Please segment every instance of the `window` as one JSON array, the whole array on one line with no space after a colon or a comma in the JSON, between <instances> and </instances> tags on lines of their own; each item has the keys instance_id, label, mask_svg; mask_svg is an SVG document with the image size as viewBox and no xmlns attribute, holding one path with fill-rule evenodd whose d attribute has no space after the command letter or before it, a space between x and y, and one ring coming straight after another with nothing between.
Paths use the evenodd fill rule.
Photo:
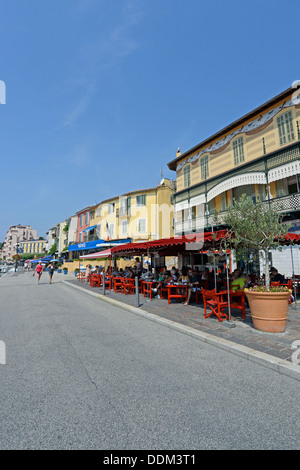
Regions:
<instances>
[{"instance_id":1,"label":"window","mask_svg":"<svg viewBox=\"0 0 300 470\"><path fill-rule=\"evenodd\" d=\"M79 241L81 244L82 240L83 234L84 233L80 232L79 237Z\"/></svg>"},{"instance_id":2,"label":"window","mask_svg":"<svg viewBox=\"0 0 300 470\"><path fill-rule=\"evenodd\" d=\"M114 225L115 224L111 223L109 224L108 225L108 235L111 239L114 235Z\"/></svg>"},{"instance_id":3,"label":"window","mask_svg":"<svg viewBox=\"0 0 300 470\"><path fill-rule=\"evenodd\" d=\"M115 207L115 203L112 203L108 204L108 214L114 213Z\"/></svg>"},{"instance_id":4,"label":"window","mask_svg":"<svg viewBox=\"0 0 300 470\"><path fill-rule=\"evenodd\" d=\"M215 199L213 199L209 201L208 204L208 210L209 214L214 214L216 212Z\"/></svg>"},{"instance_id":5,"label":"window","mask_svg":"<svg viewBox=\"0 0 300 470\"><path fill-rule=\"evenodd\" d=\"M262 201L266 200L266 186L263 184L258 184L256 185L257 195L257 199L262 200Z\"/></svg>"},{"instance_id":6,"label":"window","mask_svg":"<svg viewBox=\"0 0 300 470\"><path fill-rule=\"evenodd\" d=\"M233 143L234 161L234 165L238 165L245 161L244 154L243 137L238 137Z\"/></svg>"},{"instance_id":7,"label":"window","mask_svg":"<svg viewBox=\"0 0 300 470\"><path fill-rule=\"evenodd\" d=\"M277 121L279 136L280 145L283 145L292 141L295 139L293 125L293 118L292 111L288 111L277 118Z\"/></svg>"},{"instance_id":8,"label":"window","mask_svg":"<svg viewBox=\"0 0 300 470\"><path fill-rule=\"evenodd\" d=\"M121 200L120 198L120 215L124 215L127 214L127 200L126 198L122 198Z\"/></svg>"},{"instance_id":9,"label":"window","mask_svg":"<svg viewBox=\"0 0 300 470\"><path fill-rule=\"evenodd\" d=\"M144 218L140 218L139 220L138 218L137 225L138 223L137 228L137 232L140 233L144 233L142 234L146 233L146 219Z\"/></svg>"},{"instance_id":10,"label":"window","mask_svg":"<svg viewBox=\"0 0 300 470\"><path fill-rule=\"evenodd\" d=\"M190 185L190 167L189 165L185 167L184 168L184 172L183 170L184 178L184 187L189 187Z\"/></svg>"},{"instance_id":11,"label":"window","mask_svg":"<svg viewBox=\"0 0 300 470\"><path fill-rule=\"evenodd\" d=\"M136 196L136 205L139 206L146 206L146 195L139 195L141 196Z\"/></svg>"},{"instance_id":12,"label":"window","mask_svg":"<svg viewBox=\"0 0 300 470\"><path fill-rule=\"evenodd\" d=\"M128 221L122 221L121 230L121 235L127 235L128 227Z\"/></svg>"},{"instance_id":13,"label":"window","mask_svg":"<svg viewBox=\"0 0 300 470\"><path fill-rule=\"evenodd\" d=\"M83 214L81 214L80 217L80 226L83 226Z\"/></svg>"},{"instance_id":14,"label":"window","mask_svg":"<svg viewBox=\"0 0 300 470\"><path fill-rule=\"evenodd\" d=\"M298 177L296 174L295 176L289 177L287 178L288 194L292 194L300 192L299 191L299 184Z\"/></svg>"},{"instance_id":15,"label":"window","mask_svg":"<svg viewBox=\"0 0 300 470\"><path fill-rule=\"evenodd\" d=\"M281 197L286 195L287 193L285 186L285 180L277 180L276 182L275 180L276 196L277 197Z\"/></svg>"},{"instance_id":16,"label":"window","mask_svg":"<svg viewBox=\"0 0 300 470\"><path fill-rule=\"evenodd\" d=\"M95 217L95 210L94 210L90 212L90 220L93 220Z\"/></svg>"},{"instance_id":17,"label":"window","mask_svg":"<svg viewBox=\"0 0 300 470\"><path fill-rule=\"evenodd\" d=\"M233 188L232 193L233 198L235 201L239 201L240 198L245 194L249 197L251 197L254 203L256 202L255 185L253 184L251 185L247 185L239 186L235 188Z\"/></svg>"},{"instance_id":18,"label":"window","mask_svg":"<svg viewBox=\"0 0 300 470\"><path fill-rule=\"evenodd\" d=\"M220 207L221 211L221 212L226 211L227 205L226 196L226 192L225 192L220 195L220 199L221 205L220 203L221 209Z\"/></svg>"},{"instance_id":19,"label":"window","mask_svg":"<svg viewBox=\"0 0 300 470\"><path fill-rule=\"evenodd\" d=\"M96 215L97 217L101 217L101 206L98 206L96 210Z\"/></svg>"},{"instance_id":20,"label":"window","mask_svg":"<svg viewBox=\"0 0 300 470\"><path fill-rule=\"evenodd\" d=\"M85 224L87 225L89 222L89 212L86 212L85 217Z\"/></svg>"},{"instance_id":21,"label":"window","mask_svg":"<svg viewBox=\"0 0 300 470\"><path fill-rule=\"evenodd\" d=\"M201 179L204 180L208 178L209 176L208 156L206 156L202 158L200 162L201 172Z\"/></svg>"}]
</instances>

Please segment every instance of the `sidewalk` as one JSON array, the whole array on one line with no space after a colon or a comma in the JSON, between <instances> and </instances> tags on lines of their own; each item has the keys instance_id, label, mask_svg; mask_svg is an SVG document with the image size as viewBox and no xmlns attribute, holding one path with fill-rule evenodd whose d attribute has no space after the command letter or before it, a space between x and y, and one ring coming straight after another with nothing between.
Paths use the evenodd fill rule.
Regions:
<instances>
[{"instance_id":1,"label":"sidewalk","mask_svg":"<svg viewBox=\"0 0 300 470\"><path fill-rule=\"evenodd\" d=\"M173 302L169 305L167 300L154 299L150 300L139 294L140 307L136 308L136 295L127 295L106 291L103 297L101 288L91 288L88 284L84 284L73 277L69 276L63 280L65 284L97 297L110 303L122 303L123 308L142 315L161 322L167 325L184 331L217 346L243 356L261 363L282 372L294 376L300 380L300 367L292 358L292 354L297 352L300 347L300 300L295 308L293 304L289 306L286 332L277 334L265 333L254 329L249 309L246 309L246 320L242 319L240 310L231 309L231 321L219 322L215 316L204 319L204 313L203 304L196 305L195 303L185 307L182 303ZM299 340L299 346L292 348L293 342ZM285 370L279 370L283 365Z\"/></svg>"}]
</instances>

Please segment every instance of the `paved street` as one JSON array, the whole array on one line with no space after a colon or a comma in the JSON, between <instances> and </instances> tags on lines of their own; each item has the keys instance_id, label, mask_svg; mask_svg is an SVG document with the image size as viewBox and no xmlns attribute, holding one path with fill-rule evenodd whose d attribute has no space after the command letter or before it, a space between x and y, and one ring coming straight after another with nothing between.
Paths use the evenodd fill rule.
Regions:
<instances>
[{"instance_id":1,"label":"paved street","mask_svg":"<svg viewBox=\"0 0 300 470\"><path fill-rule=\"evenodd\" d=\"M99 300L60 283L61 277L54 275L54 285L49 285L47 272L43 274L40 286L32 274L21 272L0 277L1 308L0 315L0 339L6 343L6 364L0 366L1 425L0 430L0 449L162 449L300 449L298 381L204 343L186 335Z\"/></svg>"}]
</instances>

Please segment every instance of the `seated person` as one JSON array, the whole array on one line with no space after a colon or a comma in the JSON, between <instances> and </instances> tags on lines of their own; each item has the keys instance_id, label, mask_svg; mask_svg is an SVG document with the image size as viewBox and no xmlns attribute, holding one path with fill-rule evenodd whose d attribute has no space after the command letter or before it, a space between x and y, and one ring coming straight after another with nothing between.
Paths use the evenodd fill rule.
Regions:
<instances>
[{"instance_id":1,"label":"seated person","mask_svg":"<svg viewBox=\"0 0 300 470\"><path fill-rule=\"evenodd\" d=\"M279 280L280 284L282 284L286 283L286 281L283 275L277 272L279 271L275 268L273 267L271 268L270 277L270 281L273 282L278 282Z\"/></svg>"},{"instance_id":2,"label":"seated person","mask_svg":"<svg viewBox=\"0 0 300 470\"><path fill-rule=\"evenodd\" d=\"M233 290L242 290L244 289L246 284L248 284L249 280L250 280L246 273L243 274L236 278L231 282L230 287Z\"/></svg>"},{"instance_id":3,"label":"seated person","mask_svg":"<svg viewBox=\"0 0 300 470\"><path fill-rule=\"evenodd\" d=\"M189 277L187 268L184 266L183 266L181 271L181 275L179 276L178 281L179 283L186 284L189 286L188 290L188 294L190 293L191 289L190 283L190 279ZM189 297L188 299L185 303L184 301L184 305L188 305L188 303ZM184 294L184 290L182 290L182 294Z\"/></svg>"},{"instance_id":4,"label":"seated person","mask_svg":"<svg viewBox=\"0 0 300 470\"><path fill-rule=\"evenodd\" d=\"M189 304L192 292L196 292L197 288L200 292L201 291L201 287L199 287L199 278L195 272L190 268L188 271L189 281L190 281L190 285L188 289L188 293L187 302L184 304L187 305Z\"/></svg>"},{"instance_id":5,"label":"seated person","mask_svg":"<svg viewBox=\"0 0 300 470\"><path fill-rule=\"evenodd\" d=\"M189 276L188 275L188 271L186 267L184 266L183 265L181 272L181 273L178 279L178 282L181 282L183 284L189 284L190 282Z\"/></svg>"},{"instance_id":6,"label":"seated person","mask_svg":"<svg viewBox=\"0 0 300 470\"><path fill-rule=\"evenodd\" d=\"M159 273L158 279L158 283L157 288L158 298L161 298L161 291L162 287L165 287L166 282L170 277L170 272L169 272L165 269Z\"/></svg>"}]
</instances>

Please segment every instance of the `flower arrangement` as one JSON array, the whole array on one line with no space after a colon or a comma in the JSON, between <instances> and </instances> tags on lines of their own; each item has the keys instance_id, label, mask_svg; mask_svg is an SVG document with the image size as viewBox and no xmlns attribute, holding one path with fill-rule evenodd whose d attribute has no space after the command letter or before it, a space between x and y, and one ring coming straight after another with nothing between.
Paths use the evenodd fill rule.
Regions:
<instances>
[{"instance_id":1,"label":"flower arrangement","mask_svg":"<svg viewBox=\"0 0 300 470\"><path fill-rule=\"evenodd\" d=\"M280 286L270 286L268 290L265 285L256 285L255 286L246 288L243 290L246 292L288 292L292 293L292 291L290 288L289 290L287 286L278 285Z\"/></svg>"}]
</instances>

